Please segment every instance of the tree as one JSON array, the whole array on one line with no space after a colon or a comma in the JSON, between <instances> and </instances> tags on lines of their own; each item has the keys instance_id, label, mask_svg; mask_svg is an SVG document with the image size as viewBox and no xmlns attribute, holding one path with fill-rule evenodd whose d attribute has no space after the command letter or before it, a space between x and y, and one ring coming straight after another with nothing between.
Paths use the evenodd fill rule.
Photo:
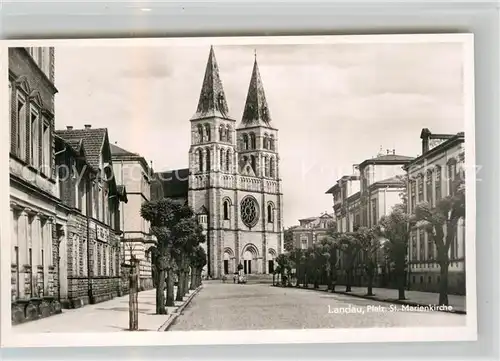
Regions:
<instances>
[{"instance_id":1,"label":"tree","mask_svg":"<svg viewBox=\"0 0 500 361\"><path fill-rule=\"evenodd\" d=\"M351 231L350 233L344 233L340 234L338 239L339 247L342 252L342 256L344 261L344 269L346 273L346 292L351 292L351 287L353 279L353 274L355 266L355 261L359 253L360 249L355 236Z\"/></svg>"},{"instance_id":2,"label":"tree","mask_svg":"<svg viewBox=\"0 0 500 361\"><path fill-rule=\"evenodd\" d=\"M175 225L173 234L174 244L173 250L175 259L177 266L177 270L178 282L176 300L178 301L182 301L184 296L187 292L189 287L190 255L199 244L205 242L205 238L203 234L203 228L198 222L194 216L182 219Z\"/></svg>"},{"instance_id":3,"label":"tree","mask_svg":"<svg viewBox=\"0 0 500 361\"><path fill-rule=\"evenodd\" d=\"M141 217L150 222L151 232L157 239L156 251L153 252L153 259L157 276L156 301L156 314L166 314L165 306L174 306L174 301L173 293L174 283L173 277L176 267L176 263L174 257L178 244L175 239L182 231L183 224L178 225L182 219L193 217L193 212L188 206L179 204L169 199L164 198L159 200L146 202L141 207ZM165 278L167 278L167 295L165 303L164 301L164 292Z\"/></svg>"},{"instance_id":4,"label":"tree","mask_svg":"<svg viewBox=\"0 0 500 361\"><path fill-rule=\"evenodd\" d=\"M190 255L191 278L190 287L193 290L200 286L202 281L202 277L201 276L203 268L207 263L207 256L205 251L200 244L199 246L194 247L193 251Z\"/></svg>"},{"instance_id":5,"label":"tree","mask_svg":"<svg viewBox=\"0 0 500 361\"><path fill-rule=\"evenodd\" d=\"M437 260L440 267L439 305L448 305L448 275L450 259L449 258L449 249L457 234L457 229L458 223L461 218L465 218L465 187L463 177L457 175L456 179L451 184L450 195L437 202L436 207L432 208L426 201L418 204L415 209L415 215L416 227L421 227L427 231L428 235L433 241L437 249Z\"/></svg>"},{"instance_id":6,"label":"tree","mask_svg":"<svg viewBox=\"0 0 500 361\"><path fill-rule=\"evenodd\" d=\"M288 284L289 276L291 271L292 265L292 263L288 255L284 254L280 254L276 259L277 264L276 273L280 275L281 281L281 285L285 288Z\"/></svg>"},{"instance_id":7,"label":"tree","mask_svg":"<svg viewBox=\"0 0 500 361\"><path fill-rule=\"evenodd\" d=\"M406 259L408 248L408 241L410 236L411 228L410 218L407 212L407 205L403 203L395 205L390 214L381 218L379 225L380 234L383 238L383 247L394 265L394 269L398 291L398 300L405 300L405 288L406 282L405 271L407 266L406 263Z\"/></svg>"},{"instance_id":8,"label":"tree","mask_svg":"<svg viewBox=\"0 0 500 361\"><path fill-rule=\"evenodd\" d=\"M294 248L294 244L293 233L292 228L290 228L284 231L284 248L286 252L291 252Z\"/></svg>"},{"instance_id":9,"label":"tree","mask_svg":"<svg viewBox=\"0 0 500 361\"><path fill-rule=\"evenodd\" d=\"M296 287L300 287L300 281L303 280L303 259L302 261L303 254L302 250L299 248L294 248L289 252L289 257L293 264L295 268Z\"/></svg>"},{"instance_id":10,"label":"tree","mask_svg":"<svg viewBox=\"0 0 500 361\"><path fill-rule=\"evenodd\" d=\"M373 281L377 267L376 257L380 247L379 237L375 228L361 227L354 232L353 236L356 240L356 244L359 250L363 254L364 258L364 268L368 281L367 292L367 296L373 296Z\"/></svg>"}]
</instances>

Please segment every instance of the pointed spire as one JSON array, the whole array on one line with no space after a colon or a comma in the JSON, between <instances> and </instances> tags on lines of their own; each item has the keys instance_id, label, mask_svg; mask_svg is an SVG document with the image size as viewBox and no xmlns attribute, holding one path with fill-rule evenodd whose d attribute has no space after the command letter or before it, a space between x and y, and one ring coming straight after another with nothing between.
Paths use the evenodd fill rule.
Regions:
<instances>
[{"instance_id":1,"label":"pointed spire","mask_svg":"<svg viewBox=\"0 0 500 361\"><path fill-rule=\"evenodd\" d=\"M201 91L198 105L196 113L192 119L203 118L213 116L217 116L225 118L229 117L229 112L227 103L221 80L219 74L219 70L215 56L213 46L211 46Z\"/></svg>"},{"instance_id":2,"label":"pointed spire","mask_svg":"<svg viewBox=\"0 0 500 361\"><path fill-rule=\"evenodd\" d=\"M269 126L271 121L271 117L266 99L263 85L258 66L256 50L254 56L255 56L254 65L245 105L242 120L243 125L262 125Z\"/></svg>"}]
</instances>

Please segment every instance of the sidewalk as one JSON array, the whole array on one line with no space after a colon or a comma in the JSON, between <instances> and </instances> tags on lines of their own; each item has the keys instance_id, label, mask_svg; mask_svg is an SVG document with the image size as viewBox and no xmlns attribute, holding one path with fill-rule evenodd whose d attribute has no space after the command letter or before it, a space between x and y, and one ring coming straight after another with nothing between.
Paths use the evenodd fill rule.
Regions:
<instances>
[{"instance_id":1,"label":"sidewalk","mask_svg":"<svg viewBox=\"0 0 500 361\"><path fill-rule=\"evenodd\" d=\"M406 300L398 300L398 289L377 288L373 288L374 296L366 296L367 291L367 287L351 287L352 292L344 292L346 286L337 284L335 293L347 295L384 302L388 302L414 306L421 306L438 305L439 294L437 293L414 291L405 291ZM451 307L451 311L441 311L444 312L449 312L461 314L466 314L466 297L458 295L448 295L449 304ZM326 291L326 286L320 285L320 288L316 291ZM309 285L309 289L313 290L312 285Z\"/></svg>"},{"instance_id":2,"label":"sidewalk","mask_svg":"<svg viewBox=\"0 0 500 361\"><path fill-rule=\"evenodd\" d=\"M127 295L93 305L87 305L81 308L75 309L63 309L62 314L56 315L50 317L13 326L13 332L17 333L36 332L51 332L56 333L79 332L118 332L128 330L129 320L129 296ZM156 289L150 290L139 292L138 297L139 323L139 331L163 331L164 326L177 316L176 311L187 304L198 290L192 290L185 296L183 301L175 301L175 307L167 307L167 315L155 315ZM177 292L175 287L174 294Z\"/></svg>"}]
</instances>

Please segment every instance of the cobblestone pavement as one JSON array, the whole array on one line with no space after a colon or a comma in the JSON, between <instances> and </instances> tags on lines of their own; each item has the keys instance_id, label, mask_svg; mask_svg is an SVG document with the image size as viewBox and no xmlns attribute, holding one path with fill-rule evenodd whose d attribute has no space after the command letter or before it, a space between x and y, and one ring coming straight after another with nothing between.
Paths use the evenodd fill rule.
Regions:
<instances>
[{"instance_id":1,"label":"cobblestone pavement","mask_svg":"<svg viewBox=\"0 0 500 361\"><path fill-rule=\"evenodd\" d=\"M211 281L204 283L204 287L172 325L169 331L202 330L229 330L326 328L411 327L440 326L466 326L466 316L436 311L406 311L403 306L343 295L291 288L283 288L273 287L267 284L249 284L243 285Z\"/></svg>"}]
</instances>

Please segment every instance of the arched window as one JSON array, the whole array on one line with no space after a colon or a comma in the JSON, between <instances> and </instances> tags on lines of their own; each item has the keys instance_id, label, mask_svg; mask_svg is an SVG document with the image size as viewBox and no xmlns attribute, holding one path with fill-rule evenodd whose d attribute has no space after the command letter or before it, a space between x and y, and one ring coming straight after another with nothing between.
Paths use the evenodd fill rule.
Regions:
<instances>
[{"instance_id":1,"label":"arched window","mask_svg":"<svg viewBox=\"0 0 500 361\"><path fill-rule=\"evenodd\" d=\"M201 149L198 149L198 168L200 172L202 172L204 171L204 167L203 164L204 164L203 153Z\"/></svg>"},{"instance_id":2,"label":"arched window","mask_svg":"<svg viewBox=\"0 0 500 361\"><path fill-rule=\"evenodd\" d=\"M433 205L433 183L432 185L433 177L433 172L430 170L429 169L426 173L426 199L430 206L432 207Z\"/></svg>"},{"instance_id":3,"label":"arched window","mask_svg":"<svg viewBox=\"0 0 500 361\"><path fill-rule=\"evenodd\" d=\"M270 135L269 142L269 149L274 151L275 149L275 144L274 135Z\"/></svg>"},{"instance_id":4,"label":"arched window","mask_svg":"<svg viewBox=\"0 0 500 361\"><path fill-rule=\"evenodd\" d=\"M244 150L248 150L249 148L249 141L248 136L247 134L243 134L242 139L243 137L243 148Z\"/></svg>"},{"instance_id":5,"label":"arched window","mask_svg":"<svg viewBox=\"0 0 500 361\"><path fill-rule=\"evenodd\" d=\"M219 130L219 139L220 141L224 141L225 129L223 125L220 125Z\"/></svg>"},{"instance_id":6,"label":"arched window","mask_svg":"<svg viewBox=\"0 0 500 361\"><path fill-rule=\"evenodd\" d=\"M410 198L411 210L412 212L415 210L416 202L417 204L416 193L416 179L410 179L409 183L410 187Z\"/></svg>"},{"instance_id":7,"label":"arched window","mask_svg":"<svg viewBox=\"0 0 500 361\"><path fill-rule=\"evenodd\" d=\"M256 149L256 137L254 133L252 133L254 132L250 133L250 139L251 145L251 149Z\"/></svg>"},{"instance_id":8,"label":"arched window","mask_svg":"<svg viewBox=\"0 0 500 361\"><path fill-rule=\"evenodd\" d=\"M211 160L210 149L207 148L206 151L206 170L207 172L211 170Z\"/></svg>"},{"instance_id":9,"label":"arched window","mask_svg":"<svg viewBox=\"0 0 500 361\"><path fill-rule=\"evenodd\" d=\"M201 124L198 124L197 128L198 132L198 136L199 140L200 143L204 141L204 133L203 128Z\"/></svg>"},{"instance_id":10,"label":"arched window","mask_svg":"<svg viewBox=\"0 0 500 361\"><path fill-rule=\"evenodd\" d=\"M269 139L267 134L264 134L263 141L263 147L264 149L268 149L269 147Z\"/></svg>"},{"instance_id":11,"label":"arched window","mask_svg":"<svg viewBox=\"0 0 500 361\"><path fill-rule=\"evenodd\" d=\"M457 163L456 159L451 158L448 162L448 166L447 164L448 170L447 174L448 180L448 194L450 195L454 195L456 190L455 189L455 182L457 170Z\"/></svg>"},{"instance_id":12,"label":"arched window","mask_svg":"<svg viewBox=\"0 0 500 361\"><path fill-rule=\"evenodd\" d=\"M272 178L276 177L275 176L274 167L275 167L274 162L274 158L272 157L270 157L269 168L269 176Z\"/></svg>"},{"instance_id":13,"label":"arched window","mask_svg":"<svg viewBox=\"0 0 500 361\"><path fill-rule=\"evenodd\" d=\"M229 200L225 200L223 203L223 218L224 220L228 220L230 219L229 216Z\"/></svg>"},{"instance_id":14,"label":"arched window","mask_svg":"<svg viewBox=\"0 0 500 361\"><path fill-rule=\"evenodd\" d=\"M264 176L267 177L269 176L269 159L266 155L264 158Z\"/></svg>"},{"instance_id":15,"label":"arched window","mask_svg":"<svg viewBox=\"0 0 500 361\"><path fill-rule=\"evenodd\" d=\"M420 173L417 178L418 183L417 185L417 189L418 195L417 202L422 202L424 199L423 195L424 183L424 174L422 173Z\"/></svg>"},{"instance_id":16,"label":"arched window","mask_svg":"<svg viewBox=\"0 0 500 361\"><path fill-rule=\"evenodd\" d=\"M232 141L231 132L231 127L228 125L226 125L226 141L230 143Z\"/></svg>"},{"instance_id":17,"label":"arched window","mask_svg":"<svg viewBox=\"0 0 500 361\"><path fill-rule=\"evenodd\" d=\"M257 172L256 167L256 157L253 155L250 156L251 162L251 166L253 170L256 173Z\"/></svg>"},{"instance_id":18,"label":"arched window","mask_svg":"<svg viewBox=\"0 0 500 361\"><path fill-rule=\"evenodd\" d=\"M272 204L270 202L267 207L267 222L269 223L273 223L274 220L274 216L273 211L274 213L274 208Z\"/></svg>"},{"instance_id":19,"label":"arched window","mask_svg":"<svg viewBox=\"0 0 500 361\"><path fill-rule=\"evenodd\" d=\"M209 124L205 124L206 141L211 141L211 133L210 126Z\"/></svg>"},{"instance_id":20,"label":"arched window","mask_svg":"<svg viewBox=\"0 0 500 361\"><path fill-rule=\"evenodd\" d=\"M230 151L228 150L226 153L226 171L230 171L231 159Z\"/></svg>"},{"instance_id":21,"label":"arched window","mask_svg":"<svg viewBox=\"0 0 500 361\"><path fill-rule=\"evenodd\" d=\"M221 149L220 152L220 169L223 170L224 170L224 159L225 161L224 149Z\"/></svg>"},{"instance_id":22,"label":"arched window","mask_svg":"<svg viewBox=\"0 0 500 361\"><path fill-rule=\"evenodd\" d=\"M440 201L442 197L442 192L441 187L442 179L441 172L442 174L441 167L439 166L437 166L435 170L435 181L434 185L435 195L435 201L436 203Z\"/></svg>"}]
</instances>

